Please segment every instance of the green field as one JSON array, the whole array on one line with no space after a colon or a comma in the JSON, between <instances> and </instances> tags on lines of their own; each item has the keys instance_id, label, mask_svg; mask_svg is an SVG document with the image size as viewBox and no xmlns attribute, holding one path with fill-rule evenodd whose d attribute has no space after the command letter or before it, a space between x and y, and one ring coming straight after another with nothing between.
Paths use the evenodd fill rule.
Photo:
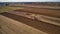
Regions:
<instances>
[{"instance_id":1,"label":"green field","mask_svg":"<svg viewBox=\"0 0 60 34\"><path fill-rule=\"evenodd\" d=\"M0 13L3 12L10 11L18 9L21 9L21 7L16 7L4 6L5 7L0 7Z\"/></svg>"}]
</instances>

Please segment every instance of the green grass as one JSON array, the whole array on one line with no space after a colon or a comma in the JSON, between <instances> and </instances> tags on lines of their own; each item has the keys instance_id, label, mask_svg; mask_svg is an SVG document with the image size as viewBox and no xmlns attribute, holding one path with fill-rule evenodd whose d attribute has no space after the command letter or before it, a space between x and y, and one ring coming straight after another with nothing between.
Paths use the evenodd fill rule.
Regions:
<instances>
[{"instance_id":1,"label":"green grass","mask_svg":"<svg viewBox=\"0 0 60 34\"><path fill-rule=\"evenodd\" d=\"M16 7L4 6L5 7L0 7L0 13L3 12L10 11L18 9L20 9L20 7Z\"/></svg>"}]
</instances>

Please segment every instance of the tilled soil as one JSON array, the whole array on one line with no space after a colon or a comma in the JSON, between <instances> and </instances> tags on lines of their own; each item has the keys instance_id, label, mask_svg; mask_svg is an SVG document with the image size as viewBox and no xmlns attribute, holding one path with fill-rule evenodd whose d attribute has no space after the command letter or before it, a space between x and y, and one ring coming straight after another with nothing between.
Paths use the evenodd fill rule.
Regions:
<instances>
[{"instance_id":1,"label":"tilled soil","mask_svg":"<svg viewBox=\"0 0 60 34\"><path fill-rule=\"evenodd\" d=\"M43 8L45 9L40 8L42 9L32 8L25 7L24 9L19 9L14 11L19 11L30 12L39 14L44 15L55 17L60 18L60 10L57 10L53 9L55 10L51 9L47 9Z\"/></svg>"},{"instance_id":2,"label":"tilled soil","mask_svg":"<svg viewBox=\"0 0 60 34\"><path fill-rule=\"evenodd\" d=\"M49 34L60 34L60 26L58 26L50 24L40 21L31 19L24 17L13 14L6 12L2 13L0 13L0 15L4 15L5 16L13 19L21 22L28 25L40 30L44 32L47 32Z\"/></svg>"}]
</instances>

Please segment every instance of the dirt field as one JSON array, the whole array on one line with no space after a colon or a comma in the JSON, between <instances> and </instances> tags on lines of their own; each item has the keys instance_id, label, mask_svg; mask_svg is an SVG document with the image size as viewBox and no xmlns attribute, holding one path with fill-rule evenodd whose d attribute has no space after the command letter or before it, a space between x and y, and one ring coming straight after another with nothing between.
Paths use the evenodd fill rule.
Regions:
<instances>
[{"instance_id":1,"label":"dirt field","mask_svg":"<svg viewBox=\"0 0 60 34\"><path fill-rule=\"evenodd\" d=\"M40 30L49 34L60 34L60 26L58 26L51 24L40 21L31 19L25 17L19 16L18 15L7 12L3 12L5 13L0 13L0 15L2 15L13 19L23 23L30 26ZM30 12L38 14L50 16L60 18L60 10L51 9L47 9L43 8L45 9L40 8L42 9L38 8L40 9L34 8L30 8L26 7L23 9L13 10L15 11L19 11ZM13 13L14 13L14 12L13 11Z\"/></svg>"},{"instance_id":2,"label":"dirt field","mask_svg":"<svg viewBox=\"0 0 60 34\"><path fill-rule=\"evenodd\" d=\"M30 26L18 21L12 19L2 15L0 15L0 23L1 25L0 34L48 34L35 28Z\"/></svg>"},{"instance_id":3,"label":"dirt field","mask_svg":"<svg viewBox=\"0 0 60 34\"><path fill-rule=\"evenodd\" d=\"M50 24L36 20L33 20L25 17L14 15L16 14L12 14L5 12L6 13L1 13L1 15L3 15L13 19L21 22L28 25L40 30L49 34L60 34L60 26L58 26Z\"/></svg>"},{"instance_id":4,"label":"dirt field","mask_svg":"<svg viewBox=\"0 0 60 34\"><path fill-rule=\"evenodd\" d=\"M22 11L31 12L44 15L55 17L60 18L60 10L56 10L48 9L43 9L31 8L26 8L22 9L14 10L16 11Z\"/></svg>"}]
</instances>

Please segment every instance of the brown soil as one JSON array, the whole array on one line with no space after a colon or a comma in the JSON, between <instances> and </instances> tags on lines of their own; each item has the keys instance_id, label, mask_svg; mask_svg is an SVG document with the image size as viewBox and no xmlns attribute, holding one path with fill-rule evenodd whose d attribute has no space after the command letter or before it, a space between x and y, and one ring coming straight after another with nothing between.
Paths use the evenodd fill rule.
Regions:
<instances>
[{"instance_id":1,"label":"brown soil","mask_svg":"<svg viewBox=\"0 0 60 34\"><path fill-rule=\"evenodd\" d=\"M28 25L40 30L48 33L49 34L60 34L60 26L55 26L57 25L50 24L40 21L27 18L26 17L18 16L17 15L6 12L5 13L1 13L1 15L3 15L13 19L21 22Z\"/></svg>"},{"instance_id":2,"label":"brown soil","mask_svg":"<svg viewBox=\"0 0 60 34\"><path fill-rule=\"evenodd\" d=\"M35 13L45 15L55 17L60 18L60 10L56 10L54 9L55 10L51 9L40 8L42 9L36 8L26 8L26 7L23 9L19 9L14 11L22 11Z\"/></svg>"}]
</instances>

